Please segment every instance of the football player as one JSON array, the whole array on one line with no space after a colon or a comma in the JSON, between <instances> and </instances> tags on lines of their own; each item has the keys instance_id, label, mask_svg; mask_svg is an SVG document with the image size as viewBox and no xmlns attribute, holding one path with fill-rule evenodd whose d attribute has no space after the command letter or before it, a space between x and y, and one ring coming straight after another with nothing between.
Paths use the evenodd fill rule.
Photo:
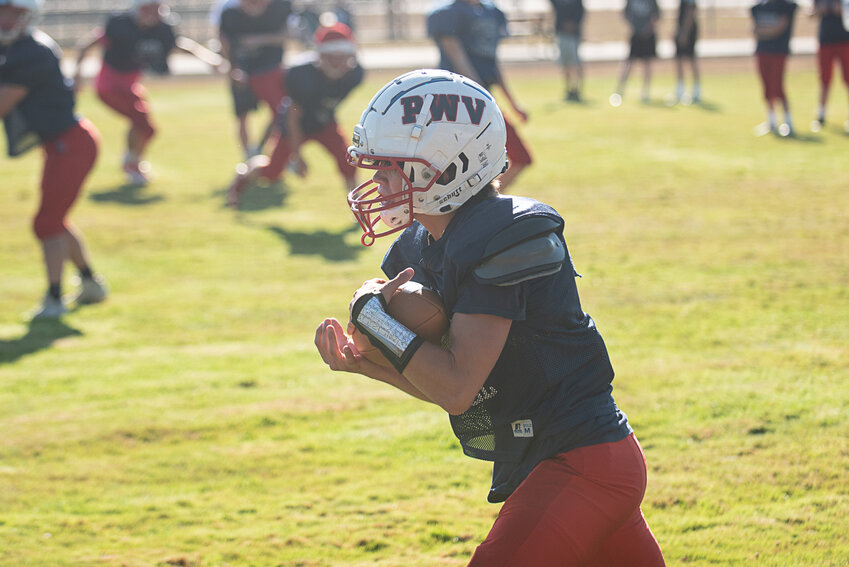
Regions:
<instances>
[{"instance_id":1,"label":"football player","mask_svg":"<svg viewBox=\"0 0 849 567\"><path fill-rule=\"evenodd\" d=\"M698 104L701 98L699 65L695 49L699 31L696 0L679 0L679 6L676 32L675 37L676 55L676 83L675 102L693 103ZM692 78L692 90L689 99L685 94L685 62L689 62Z\"/></svg>"},{"instance_id":2,"label":"football player","mask_svg":"<svg viewBox=\"0 0 849 567\"><path fill-rule=\"evenodd\" d=\"M751 8L756 46L755 53L759 75L763 88L763 94L767 109L767 122L756 130L757 135L770 132L784 136L789 136L794 134L789 102L784 87L784 77L787 58L790 52L790 40L792 35L795 12L798 6L791 0L761 0ZM775 108L776 104L780 104L784 112L785 122L778 126Z\"/></svg>"},{"instance_id":3,"label":"football player","mask_svg":"<svg viewBox=\"0 0 849 567\"><path fill-rule=\"evenodd\" d=\"M628 57L622 62L620 74L615 92L611 96L609 100L612 106L620 106L625 92L627 81L633 66L634 61L640 60L643 65L642 103L650 102L651 62L656 56L657 26L660 15L657 0L626 0L623 14L630 27L630 44Z\"/></svg>"},{"instance_id":4,"label":"football player","mask_svg":"<svg viewBox=\"0 0 849 567\"><path fill-rule=\"evenodd\" d=\"M489 1L473 0L456 0L450 4L437 8L427 16L427 33L436 43L440 52L440 68L466 76L491 90L493 86L498 86L513 110L524 123L529 115L517 103L500 68L497 58L497 48L500 41L508 35L506 18L503 12ZM530 152L510 122L505 122L507 130L507 151L511 167L501 175L500 190L505 191L523 170L532 163Z\"/></svg>"},{"instance_id":5,"label":"football player","mask_svg":"<svg viewBox=\"0 0 849 567\"><path fill-rule=\"evenodd\" d=\"M260 155L237 167L237 174L228 191L228 206L238 207L239 197L244 190L258 180L273 181L278 179L287 168L304 178L308 169L301 153L302 144L310 140L318 141L334 159L348 191L355 187L355 168L347 162L347 139L340 133L335 116L335 110L354 88L362 82L364 73L356 58L353 34L348 25L337 23L331 26L320 27L315 34L317 59L291 68L285 75L287 95L282 101L277 124L277 135L270 158Z\"/></svg>"},{"instance_id":6,"label":"football player","mask_svg":"<svg viewBox=\"0 0 849 567\"><path fill-rule=\"evenodd\" d=\"M146 185L149 180L150 165L143 159L146 148L156 132L150 113L146 90L140 82L142 71L149 70L162 75L169 73L168 56L175 48L194 55L214 67L222 62L218 58L188 38L176 34L168 6L158 0L133 0L131 11L110 15L104 28L96 28L80 46L76 64L75 83L81 85L81 65L90 50L99 44L103 50L102 65L94 83L99 98L108 106L129 120L130 126L127 135L127 147L122 166L129 182L134 185Z\"/></svg>"},{"instance_id":7,"label":"football player","mask_svg":"<svg viewBox=\"0 0 849 567\"><path fill-rule=\"evenodd\" d=\"M663 566L663 555L639 508L646 488L646 460L625 415L611 396L614 373L602 338L592 318L582 310L575 281L576 274L563 237L564 220L553 208L533 199L500 195L495 185L506 164L506 130L503 117L490 92L467 78L443 71L419 70L395 78L372 98L355 129L349 154L356 165L374 171L373 178L348 194L350 207L363 229L365 245L384 235L398 234L381 263L386 278L367 281L353 296L347 328L334 318L325 319L316 330L315 343L323 360L333 370L359 373L444 408L466 455L494 462L489 502L505 502L486 540L476 548L470 566ZM396 288L411 279L438 292L451 322L445 347L426 342L388 315L385 305ZM362 357L351 336L356 329L394 365L384 368Z\"/></svg>"},{"instance_id":8,"label":"football player","mask_svg":"<svg viewBox=\"0 0 849 567\"><path fill-rule=\"evenodd\" d=\"M849 30L844 27L841 0L816 0L814 4L814 11L820 18L818 34L819 45L817 54L820 84L820 94L816 117L812 125L814 131L819 131L824 126L828 96L835 63L840 67L844 84L849 90ZM849 132L849 119L845 123L845 129Z\"/></svg>"},{"instance_id":9,"label":"football player","mask_svg":"<svg viewBox=\"0 0 849 567\"><path fill-rule=\"evenodd\" d=\"M268 127L263 129L263 134L255 143L251 143L247 119L249 114L257 109L261 101L275 114L285 93L283 61L288 19L292 11L291 2L287 0L235 0L224 5L219 20L219 37L224 57L230 61L230 88L233 101L233 109L237 119L239 142L246 157L260 153Z\"/></svg>"},{"instance_id":10,"label":"football player","mask_svg":"<svg viewBox=\"0 0 849 567\"><path fill-rule=\"evenodd\" d=\"M108 294L103 279L93 273L89 253L81 233L66 217L79 195L84 181L94 165L98 150L98 133L89 121L75 114L75 98L71 84L63 77L59 65L61 54L57 45L48 35L34 28L41 6L41 0L0 0L0 115L4 122L9 156L16 157L39 144L44 150L44 165L40 188L41 196L39 208L33 222L33 230L41 245L48 283L48 290L40 307L33 313L36 318L61 316L67 310L62 295L62 280L64 263L69 260L76 266L81 277L81 286L73 301L79 304L100 302Z\"/></svg>"}]
</instances>

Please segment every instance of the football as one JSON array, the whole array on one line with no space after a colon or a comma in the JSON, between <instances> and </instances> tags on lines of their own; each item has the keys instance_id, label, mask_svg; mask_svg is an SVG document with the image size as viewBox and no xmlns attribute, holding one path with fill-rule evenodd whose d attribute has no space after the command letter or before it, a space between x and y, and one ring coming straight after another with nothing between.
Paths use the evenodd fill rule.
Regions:
<instances>
[{"instance_id":1,"label":"football","mask_svg":"<svg viewBox=\"0 0 849 567\"><path fill-rule=\"evenodd\" d=\"M399 287L388 303L388 312L391 316L409 329L429 342L440 345L449 327L449 321L439 296L436 292L415 282L411 281ZM376 347L372 346L367 337L355 329L352 339L359 352L368 359L380 365L389 367L391 364Z\"/></svg>"}]
</instances>

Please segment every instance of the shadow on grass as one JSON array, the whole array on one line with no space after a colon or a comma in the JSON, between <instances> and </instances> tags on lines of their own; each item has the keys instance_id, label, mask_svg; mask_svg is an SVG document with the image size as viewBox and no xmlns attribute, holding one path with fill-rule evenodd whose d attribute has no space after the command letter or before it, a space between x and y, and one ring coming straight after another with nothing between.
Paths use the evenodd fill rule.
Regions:
<instances>
[{"instance_id":1,"label":"shadow on grass","mask_svg":"<svg viewBox=\"0 0 849 567\"><path fill-rule=\"evenodd\" d=\"M13 363L26 356L51 347L55 341L72 336L83 336L82 332L65 324L61 319L34 319L29 324L27 332L19 338L8 340L0 340L0 365Z\"/></svg>"},{"instance_id":2,"label":"shadow on grass","mask_svg":"<svg viewBox=\"0 0 849 567\"><path fill-rule=\"evenodd\" d=\"M332 232L324 230L318 230L314 232L308 232L292 231L276 225L270 225L265 228L289 245L291 255L319 255L332 262L353 261L365 248L358 242L352 246L345 242L345 236L353 232L359 232L359 226L353 225L339 232Z\"/></svg>"},{"instance_id":3,"label":"shadow on grass","mask_svg":"<svg viewBox=\"0 0 849 567\"><path fill-rule=\"evenodd\" d=\"M133 206L146 205L164 200L164 196L160 194L150 194L147 187L134 184L124 184L114 189L90 193L88 197L91 201L100 202L113 202Z\"/></svg>"},{"instance_id":4,"label":"shadow on grass","mask_svg":"<svg viewBox=\"0 0 849 567\"><path fill-rule=\"evenodd\" d=\"M250 186L243 191L240 196L237 210L241 212L254 212L283 207L289 195L288 187L281 181L277 181L266 185L256 185ZM222 206L226 207L227 197L227 187L214 193L216 197L221 199Z\"/></svg>"}]
</instances>

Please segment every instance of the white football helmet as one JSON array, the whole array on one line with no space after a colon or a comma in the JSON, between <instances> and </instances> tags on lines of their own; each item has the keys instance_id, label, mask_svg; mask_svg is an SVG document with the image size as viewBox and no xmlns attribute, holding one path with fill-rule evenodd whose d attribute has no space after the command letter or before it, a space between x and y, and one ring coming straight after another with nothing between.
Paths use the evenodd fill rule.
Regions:
<instances>
[{"instance_id":1,"label":"white football helmet","mask_svg":"<svg viewBox=\"0 0 849 567\"><path fill-rule=\"evenodd\" d=\"M38 19L43 4L43 0L0 0L0 6L11 6L25 11L18 18L13 27L9 29L0 29L0 44L10 44L17 40L24 32L30 31Z\"/></svg>"},{"instance_id":2,"label":"white football helmet","mask_svg":"<svg viewBox=\"0 0 849 567\"><path fill-rule=\"evenodd\" d=\"M506 130L503 116L492 95L480 85L464 76L441 70L425 69L406 73L389 82L373 98L354 129L353 144L348 150L349 163L358 167L375 170L399 170L405 189L388 199L378 193L378 183L371 179L350 192L347 201L364 232L362 243L368 246L377 238L402 230L413 222L413 214L440 215L454 211L506 169ZM375 225L382 220L388 229L377 233Z\"/></svg>"}]
</instances>

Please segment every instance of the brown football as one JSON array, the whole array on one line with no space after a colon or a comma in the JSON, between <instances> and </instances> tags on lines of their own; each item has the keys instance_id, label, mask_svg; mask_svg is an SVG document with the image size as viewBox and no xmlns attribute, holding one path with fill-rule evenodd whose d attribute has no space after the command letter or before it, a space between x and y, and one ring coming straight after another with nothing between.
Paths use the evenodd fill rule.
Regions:
<instances>
[{"instance_id":1,"label":"brown football","mask_svg":"<svg viewBox=\"0 0 849 567\"><path fill-rule=\"evenodd\" d=\"M417 283L410 281L399 287L388 303L388 312L391 316L409 329L429 342L440 345L449 327L449 321L439 296L436 292ZM367 337L355 329L352 338L357 349L369 360L383 366L392 366L376 347L372 346Z\"/></svg>"}]
</instances>

